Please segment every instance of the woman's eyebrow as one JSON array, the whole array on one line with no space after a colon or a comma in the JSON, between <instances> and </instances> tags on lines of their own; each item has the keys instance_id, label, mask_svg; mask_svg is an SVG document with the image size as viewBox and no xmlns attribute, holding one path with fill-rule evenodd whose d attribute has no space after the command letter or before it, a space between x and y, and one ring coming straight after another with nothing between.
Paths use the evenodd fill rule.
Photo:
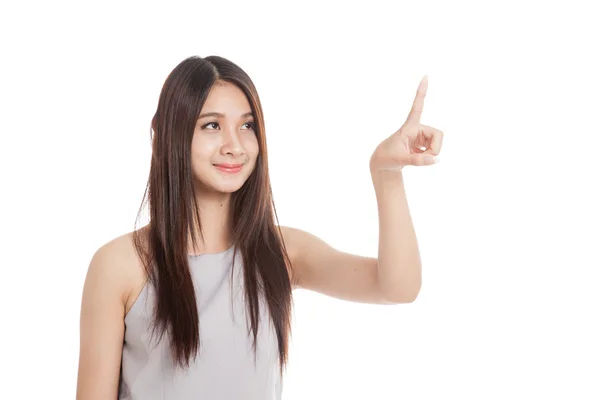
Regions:
<instances>
[{"instance_id":1,"label":"woman's eyebrow","mask_svg":"<svg viewBox=\"0 0 600 400\"><path fill-rule=\"evenodd\" d=\"M225 116L224 114L216 112L209 112L207 113L203 113L197 118L214 117L224 118ZM252 112L247 112L241 116L241 118L250 117L254 116Z\"/></svg>"}]
</instances>

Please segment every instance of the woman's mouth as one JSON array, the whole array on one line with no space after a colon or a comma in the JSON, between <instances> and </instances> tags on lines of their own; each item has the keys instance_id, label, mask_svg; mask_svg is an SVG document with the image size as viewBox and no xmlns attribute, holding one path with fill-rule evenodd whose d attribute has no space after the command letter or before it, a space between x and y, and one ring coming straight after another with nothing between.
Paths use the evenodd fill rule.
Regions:
<instances>
[{"instance_id":1,"label":"woman's mouth","mask_svg":"<svg viewBox=\"0 0 600 400\"><path fill-rule=\"evenodd\" d=\"M243 164L214 164L215 167L220 171L233 174L240 172L243 166Z\"/></svg>"}]
</instances>

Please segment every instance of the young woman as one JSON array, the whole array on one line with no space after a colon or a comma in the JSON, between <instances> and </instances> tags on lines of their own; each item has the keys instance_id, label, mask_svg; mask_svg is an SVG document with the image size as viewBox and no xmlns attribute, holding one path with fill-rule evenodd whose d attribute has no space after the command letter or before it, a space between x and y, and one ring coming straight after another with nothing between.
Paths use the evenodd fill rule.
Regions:
<instances>
[{"instance_id":1,"label":"young woman","mask_svg":"<svg viewBox=\"0 0 600 400\"><path fill-rule=\"evenodd\" d=\"M369 258L338 251L308 232L278 225L272 200L262 108L257 92L249 76L234 63L218 56L204 57L190 57L179 64L165 80L152 122L153 144L150 174L144 199L149 204L150 222L101 246L91 259L84 287L81 312L80 351L77 396L79 400L100 399L280 399L287 357L293 289L303 288L350 301L383 304L412 303L422 286L420 257L403 185L402 168L406 165L432 165L442 145L442 132L419 123L427 87L427 78L420 83L414 104L404 125L375 149L369 164L377 199L380 224L378 258Z\"/></svg>"}]
</instances>

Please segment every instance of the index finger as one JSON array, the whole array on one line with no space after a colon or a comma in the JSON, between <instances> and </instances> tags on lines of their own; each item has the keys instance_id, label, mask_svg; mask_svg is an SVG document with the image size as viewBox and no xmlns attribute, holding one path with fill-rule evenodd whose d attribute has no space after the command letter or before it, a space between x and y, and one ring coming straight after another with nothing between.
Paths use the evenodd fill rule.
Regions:
<instances>
[{"instance_id":1,"label":"index finger","mask_svg":"<svg viewBox=\"0 0 600 400\"><path fill-rule=\"evenodd\" d=\"M411 110L406 121L415 124L419 124L424 105L424 101L428 86L428 77L429 76L425 75L418 87L416 96Z\"/></svg>"}]
</instances>

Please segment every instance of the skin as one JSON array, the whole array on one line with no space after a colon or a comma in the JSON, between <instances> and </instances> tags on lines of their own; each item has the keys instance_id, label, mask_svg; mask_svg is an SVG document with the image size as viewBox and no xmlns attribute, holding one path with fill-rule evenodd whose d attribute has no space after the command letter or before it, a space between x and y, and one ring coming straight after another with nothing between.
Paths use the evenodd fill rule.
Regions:
<instances>
[{"instance_id":1,"label":"skin","mask_svg":"<svg viewBox=\"0 0 600 400\"><path fill-rule=\"evenodd\" d=\"M369 165L377 200L380 224L378 258L366 257L339 251L311 233L291 227L281 227L295 278L292 287L310 290L348 301L376 304L392 304L409 303L415 300L421 288L421 264L416 236L408 207L402 174L405 166L434 165L434 157L440 152L443 133L437 129L419 124L428 82L425 77L419 85L413 106L406 121L399 130L382 142L373 153ZM258 144L252 126L251 108L242 91L230 83L218 83L211 90L197 123L192 143L192 166L196 180L196 195L200 210L205 238L195 249L190 245L189 254L222 252L231 245L229 202L232 193L240 188L253 170L258 153ZM134 249L131 232L114 239L100 247L94 255L88 269L83 292L80 329L80 351L77 400L117 398L125 316L137 298L145 283L143 266ZM237 174L225 174L213 166L220 163L242 163L244 168ZM201 115L214 112L223 115L206 117Z\"/></svg>"}]
</instances>

